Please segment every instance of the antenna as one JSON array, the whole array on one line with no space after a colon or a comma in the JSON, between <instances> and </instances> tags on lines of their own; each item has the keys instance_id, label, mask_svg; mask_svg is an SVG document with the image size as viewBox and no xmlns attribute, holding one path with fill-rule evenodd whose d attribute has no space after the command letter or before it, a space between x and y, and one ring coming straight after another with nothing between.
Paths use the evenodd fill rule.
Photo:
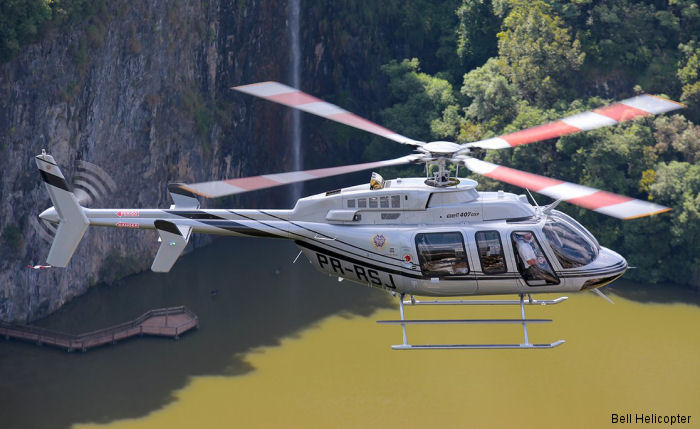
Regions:
<instances>
[{"instance_id":1,"label":"antenna","mask_svg":"<svg viewBox=\"0 0 700 429\"><path fill-rule=\"evenodd\" d=\"M534 197L531 193L528 188L525 188L530 197L533 201L534 202L536 207L538 208L540 207Z\"/></svg>"}]
</instances>

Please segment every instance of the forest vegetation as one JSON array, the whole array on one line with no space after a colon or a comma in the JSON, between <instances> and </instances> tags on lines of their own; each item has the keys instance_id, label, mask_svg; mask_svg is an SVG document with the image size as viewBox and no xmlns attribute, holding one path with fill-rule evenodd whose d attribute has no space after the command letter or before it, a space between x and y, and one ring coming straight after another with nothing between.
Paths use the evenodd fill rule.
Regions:
<instances>
[{"instance_id":1,"label":"forest vegetation","mask_svg":"<svg viewBox=\"0 0 700 429\"><path fill-rule=\"evenodd\" d=\"M669 213L623 222L563 202L560 207L586 225L604 246L618 250L634 267L626 276L642 281L700 285L700 126L696 125L700 117L700 11L695 0L642 1L618 0L476 0L444 1L441 8L427 1L413 1L416 10L423 10L423 26L442 33L432 54L388 62L381 68L388 77L393 104L381 112L382 124L410 137L425 140L449 140L464 143L492 137L545 123L644 92L680 101L688 107L673 113L505 150L489 151L485 156L486 161L659 203L673 208ZM375 138L367 148L367 157L400 155L400 149L393 153ZM481 189L503 189L519 193L524 190L475 175ZM544 196L536 196L540 205L552 202Z\"/></svg>"}]
</instances>

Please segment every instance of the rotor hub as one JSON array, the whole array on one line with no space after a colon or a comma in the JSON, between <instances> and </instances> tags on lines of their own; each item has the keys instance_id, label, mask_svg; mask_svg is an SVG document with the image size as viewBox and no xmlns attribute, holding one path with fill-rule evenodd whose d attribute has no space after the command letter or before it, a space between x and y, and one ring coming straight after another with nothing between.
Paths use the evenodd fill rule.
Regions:
<instances>
[{"instance_id":1,"label":"rotor hub","mask_svg":"<svg viewBox=\"0 0 700 429\"><path fill-rule=\"evenodd\" d=\"M458 144L452 142L442 141L433 141L425 144L420 148L428 152L432 155L438 157L451 157L451 155L464 148Z\"/></svg>"}]
</instances>

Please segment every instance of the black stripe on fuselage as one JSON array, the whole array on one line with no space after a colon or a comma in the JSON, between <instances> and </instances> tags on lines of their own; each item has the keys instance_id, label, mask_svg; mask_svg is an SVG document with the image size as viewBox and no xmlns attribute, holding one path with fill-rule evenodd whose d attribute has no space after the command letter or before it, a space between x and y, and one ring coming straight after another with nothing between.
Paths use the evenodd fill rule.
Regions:
<instances>
[{"instance_id":1,"label":"black stripe on fuselage","mask_svg":"<svg viewBox=\"0 0 700 429\"><path fill-rule=\"evenodd\" d=\"M282 236L241 224L231 220L215 215L199 210L165 210L167 213L198 221L203 224L239 234L257 237L274 238L280 238Z\"/></svg>"},{"instance_id":2,"label":"black stripe on fuselage","mask_svg":"<svg viewBox=\"0 0 700 429\"><path fill-rule=\"evenodd\" d=\"M343 244L347 246L355 248L368 253L374 254L378 256L396 261L403 263L404 261L401 259L388 256L369 250L365 248L359 247L350 243L345 242L334 237L329 236L321 232L316 231L312 229L296 223L289 220L284 219L269 213L260 210L260 212L266 215L282 221L285 221L297 227L333 240Z\"/></svg>"},{"instance_id":3,"label":"black stripe on fuselage","mask_svg":"<svg viewBox=\"0 0 700 429\"><path fill-rule=\"evenodd\" d=\"M229 220L199 220L199 222L209 226L215 227L236 233L251 236L269 238L280 238L281 236L251 227Z\"/></svg>"},{"instance_id":4,"label":"black stripe on fuselage","mask_svg":"<svg viewBox=\"0 0 700 429\"><path fill-rule=\"evenodd\" d=\"M52 174L40 169L39 170L43 180L50 185L67 191L71 193L71 191L66 181L62 178L58 176Z\"/></svg>"},{"instance_id":5,"label":"black stripe on fuselage","mask_svg":"<svg viewBox=\"0 0 700 429\"><path fill-rule=\"evenodd\" d=\"M398 259L379 254L368 250L345 242L307 228L303 227L283 218L266 213L262 211L258 211L261 213L287 223L298 227L307 231L313 232L324 237L327 237L335 242L343 244L353 248L358 249L365 253L369 252L393 261L403 261ZM243 218L255 221L271 228L277 229L281 231L291 239L291 235L295 235L303 239L312 240L312 238L306 236L295 232L282 229L272 225L267 224L257 219L252 218L236 212L232 210L228 211ZM349 250L344 249L325 243L328 246L339 251L351 253L356 256L362 257L362 256ZM386 264L398 267L398 264L394 264L386 262Z\"/></svg>"},{"instance_id":6,"label":"black stripe on fuselage","mask_svg":"<svg viewBox=\"0 0 700 429\"><path fill-rule=\"evenodd\" d=\"M216 215L211 214L201 210L163 210L166 212L175 215L183 217L194 220L208 219L215 220L226 220L226 219Z\"/></svg>"},{"instance_id":7,"label":"black stripe on fuselage","mask_svg":"<svg viewBox=\"0 0 700 429\"><path fill-rule=\"evenodd\" d=\"M418 279L423 279L422 276L377 265L371 264L366 261L362 261L334 251L317 246L316 245L299 240L293 241L299 246L339 259L358 265L397 275Z\"/></svg>"}]
</instances>

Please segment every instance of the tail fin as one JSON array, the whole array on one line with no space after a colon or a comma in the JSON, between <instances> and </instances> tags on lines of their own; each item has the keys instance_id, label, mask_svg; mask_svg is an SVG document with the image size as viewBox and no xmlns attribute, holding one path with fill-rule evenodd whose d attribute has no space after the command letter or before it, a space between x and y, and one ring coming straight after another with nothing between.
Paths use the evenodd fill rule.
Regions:
<instances>
[{"instance_id":1,"label":"tail fin","mask_svg":"<svg viewBox=\"0 0 700 429\"><path fill-rule=\"evenodd\" d=\"M65 267L68 263L88 227L89 222L81 206L69 186L52 156L47 154L42 149L42 154L36 156L36 162L49 194L59 218L59 225L47 259L48 264L58 267Z\"/></svg>"}]
</instances>

